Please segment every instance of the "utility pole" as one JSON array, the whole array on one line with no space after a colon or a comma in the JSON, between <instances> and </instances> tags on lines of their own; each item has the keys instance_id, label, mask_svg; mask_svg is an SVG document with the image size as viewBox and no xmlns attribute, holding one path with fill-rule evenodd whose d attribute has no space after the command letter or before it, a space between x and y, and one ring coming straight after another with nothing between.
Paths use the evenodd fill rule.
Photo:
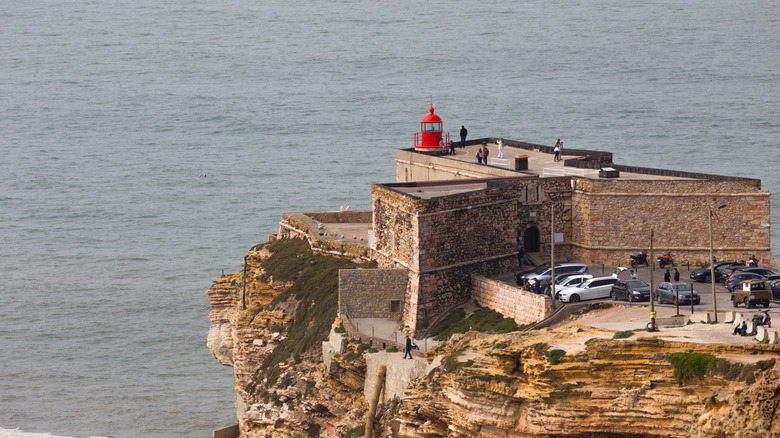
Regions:
<instances>
[{"instance_id":1,"label":"utility pole","mask_svg":"<svg viewBox=\"0 0 780 438\"><path fill-rule=\"evenodd\" d=\"M650 235L650 248L649 252L650 258L650 299L651 306L650 323L650 331L655 331L656 329L655 317L654 302L655 302L654 297L654 255L653 246L654 230L655 229L651 228Z\"/></svg>"}]
</instances>

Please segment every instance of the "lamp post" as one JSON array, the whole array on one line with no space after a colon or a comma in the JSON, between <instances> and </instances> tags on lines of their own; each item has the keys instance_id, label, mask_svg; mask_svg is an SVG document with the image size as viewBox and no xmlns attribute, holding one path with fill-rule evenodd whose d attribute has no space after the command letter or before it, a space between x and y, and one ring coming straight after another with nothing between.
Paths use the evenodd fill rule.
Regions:
<instances>
[{"instance_id":1,"label":"lamp post","mask_svg":"<svg viewBox=\"0 0 780 438\"><path fill-rule=\"evenodd\" d=\"M552 204L551 207L551 270L551 304L553 311L555 308L555 296L556 290L555 271L555 239L554 218L554 214L555 204ZM564 215L572 209L565 209L561 214L562 217Z\"/></svg>"},{"instance_id":2,"label":"lamp post","mask_svg":"<svg viewBox=\"0 0 780 438\"><path fill-rule=\"evenodd\" d=\"M650 235L650 247L649 251L650 261L650 299L651 307L650 322L648 326L649 331L655 331L656 329L655 317L654 302L655 302L654 297L654 259L653 244L654 230L655 229L651 228Z\"/></svg>"},{"instance_id":3,"label":"lamp post","mask_svg":"<svg viewBox=\"0 0 780 438\"><path fill-rule=\"evenodd\" d=\"M715 286L714 263L713 247L712 222L713 210L710 206L709 211L709 236L710 258L711 289L712 293L713 302L713 306L714 322L717 323L718 321L717 310L716 297ZM725 208L728 204L723 204L717 207L718 210Z\"/></svg>"}]
</instances>

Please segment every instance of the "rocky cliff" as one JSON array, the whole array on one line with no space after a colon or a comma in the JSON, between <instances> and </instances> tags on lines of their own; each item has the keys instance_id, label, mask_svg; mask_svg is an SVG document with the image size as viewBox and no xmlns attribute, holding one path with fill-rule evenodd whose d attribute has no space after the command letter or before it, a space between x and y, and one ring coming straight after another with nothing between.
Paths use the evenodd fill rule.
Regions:
<instances>
[{"instance_id":1,"label":"rocky cliff","mask_svg":"<svg viewBox=\"0 0 780 438\"><path fill-rule=\"evenodd\" d=\"M499 335L473 332L457 336L429 353L429 362L438 356L443 364L411 384L403 396L382 407L375 436L398 437L684 437L778 437L780 385L777 347L751 342L713 345L637 333L627 339L611 339L614 332L571 324L562 329L507 333ZM248 253L246 271L220 277L208 292L212 309L208 346L219 361L234 368L237 412L242 437L299 436L340 437L364 423L367 406L362 392L366 371L364 356L373 350L354 342L332 360L329 374L321 363L319 347L335 318L335 305L326 295L336 293L331 277L340 269L360 266L351 261L313 255L305 245L280 242L255 247ZM241 303L246 283L246 310Z\"/></svg>"}]
</instances>

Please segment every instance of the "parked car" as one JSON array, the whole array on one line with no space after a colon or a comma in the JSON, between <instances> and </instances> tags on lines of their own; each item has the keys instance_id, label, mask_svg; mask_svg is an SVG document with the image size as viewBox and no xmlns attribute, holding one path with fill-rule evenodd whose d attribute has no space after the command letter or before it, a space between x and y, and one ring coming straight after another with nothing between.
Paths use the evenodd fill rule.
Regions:
<instances>
[{"instance_id":1,"label":"parked car","mask_svg":"<svg viewBox=\"0 0 780 438\"><path fill-rule=\"evenodd\" d=\"M690 304L692 299L694 304L700 304L700 295L689 284L681 282L676 283L664 282L655 289L655 296L656 300L659 304L664 303L668 303L677 304L679 299L679 304Z\"/></svg>"},{"instance_id":2,"label":"parked car","mask_svg":"<svg viewBox=\"0 0 780 438\"><path fill-rule=\"evenodd\" d=\"M551 277L552 271L550 263L549 262L541 265L532 271L521 274L516 274L515 278L518 285L522 285L524 280L549 281ZM555 268L556 278L558 274L575 272L585 274L589 273L587 265L580 263L556 263Z\"/></svg>"},{"instance_id":3,"label":"parked car","mask_svg":"<svg viewBox=\"0 0 780 438\"><path fill-rule=\"evenodd\" d=\"M711 282L711 268L709 264L707 266L691 271L690 276L691 279L698 282ZM714 264L715 270L715 274L714 272L716 282L720 281L720 272L717 268L730 266L734 262L717 262Z\"/></svg>"},{"instance_id":4,"label":"parked car","mask_svg":"<svg viewBox=\"0 0 780 438\"><path fill-rule=\"evenodd\" d=\"M584 282L588 280L593 278L593 276L589 274L580 274L576 275L571 275L564 278L556 285L556 290L561 290L568 287L577 286L581 285Z\"/></svg>"},{"instance_id":5,"label":"parked car","mask_svg":"<svg viewBox=\"0 0 780 438\"><path fill-rule=\"evenodd\" d=\"M613 300L622 300L624 299L630 302L637 301L649 301L650 297L650 288L648 284L641 280L635 279L624 280L618 279L612 287L610 294Z\"/></svg>"},{"instance_id":6,"label":"parked car","mask_svg":"<svg viewBox=\"0 0 780 438\"><path fill-rule=\"evenodd\" d=\"M602 298L607 298L610 294L612 286L618 279L615 275L608 277L601 277L589 279L578 286L572 286L561 290L558 294L558 298L563 302L577 302L582 300L586 300Z\"/></svg>"},{"instance_id":7,"label":"parked car","mask_svg":"<svg viewBox=\"0 0 780 438\"><path fill-rule=\"evenodd\" d=\"M767 278L772 275L777 275L776 273L766 268L756 267L747 267L739 270L739 272L747 272L754 273L760 275L765 278Z\"/></svg>"},{"instance_id":8,"label":"parked car","mask_svg":"<svg viewBox=\"0 0 780 438\"><path fill-rule=\"evenodd\" d=\"M729 277L736 271L743 269L747 267L743 264L734 264L727 266L720 269L721 274L720 275L720 280L725 284Z\"/></svg>"},{"instance_id":9,"label":"parked car","mask_svg":"<svg viewBox=\"0 0 780 438\"><path fill-rule=\"evenodd\" d=\"M771 287L769 281L763 278L742 281L739 286L732 291L731 296L733 307L737 307L740 303L745 305L746 308L752 308L762 304L765 308L769 307L772 296Z\"/></svg>"},{"instance_id":10,"label":"parked car","mask_svg":"<svg viewBox=\"0 0 780 438\"><path fill-rule=\"evenodd\" d=\"M764 279L764 277L758 274L748 272L736 271L732 273L726 281L725 285L729 292L733 292L739 285L742 281L756 279Z\"/></svg>"},{"instance_id":11,"label":"parked car","mask_svg":"<svg viewBox=\"0 0 780 438\"><path fill-rule=\"evenodd\" d=\"M772 299L780 299L780 280L773 280L771 284Z\"/></svg>"}]
</instances>

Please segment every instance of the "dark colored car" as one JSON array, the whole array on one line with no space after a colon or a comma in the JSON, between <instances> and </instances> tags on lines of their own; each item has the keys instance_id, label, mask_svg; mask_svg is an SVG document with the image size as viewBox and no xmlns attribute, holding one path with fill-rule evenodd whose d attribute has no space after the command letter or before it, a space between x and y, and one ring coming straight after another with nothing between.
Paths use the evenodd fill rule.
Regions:
<instances>
[{"instance_id":1,"label":"dark colored car","mask_svg":"<svg viewBox=\"0 0 780 438\"><path fill-rule=\"evenodd\" d=\"M774 280L776 281L772 281L771 285L772 299L780 299L780 280Z\"/></svg>"},{"instance_id":2,"label":"dark colored car","mask_svg":"<svg viewBox=\"0 0 780 438\"><path fill-rule=\"evenodd\" d=\"M755 273L738 271L734 271L725 282L725 285L729 292L733 292L739 285L742 281L754 279L763 279L764 277L760 275Z\"/></svg>"},{"instance_id":3,"label":"dark colored car","mask_svg":"<svg viewBox=\"0 0 780 438\"><path fill-rule=\"evenodd\" d=\"M740 264L733 264L719 268L720 274L720 280L725 284L729 277L736 271L746 268L747 266Z\"/></svg>"},{"instance_id":4,"label":"dark colored car","mask_svg":"<svg viewBox=\"0 0 780 438\"><path fill-rule=\"evenodd\" d=\"M690 304L692 299L694 304L700 304L700 296L689 284L680 282L676 283L663 282L656 288L655 293L656 300L659 304L667 302L670 303L677 304L679 298L679 304Z\"/></svg>"},{"instance_id":5,"label":"dark colored car","mask_svg":"<svg viewBox=\"0 0 780 438\"><path fill-rule=\"evenodd\" d=\"M620 279L612 286L611 293L612 300L626 300L630 302L637 301L650 301L650 288L648 284L641 280L635 279L624 280Z\"/></svg>"},{"instance_id":6,"label":"dark colored car","mask_svg":"<svg viewBox=\"0 0 780 438\"><path fill-rule=\"evenodd\" d=\"M755 267L747 267L739 270L739 272L748 272L757 274L767 278L772 275L776 275L777 274L767 268Z\"/></svg>"},{"instance_id":7,"label":"dark colored car","mask_svg":"<svg viewBox=\"0 0 780 438\"><path fill-rule=\"evenodd\" d=\"M699 282L711 282L711 269L709 265L704 267L691 271L690 275L690 279ZM714 264L715 270L715 281L718 282L720 281L720 272L718 268L724 267L732 265L733 262L717 262Z\"/></svg>"}]
</instances>

